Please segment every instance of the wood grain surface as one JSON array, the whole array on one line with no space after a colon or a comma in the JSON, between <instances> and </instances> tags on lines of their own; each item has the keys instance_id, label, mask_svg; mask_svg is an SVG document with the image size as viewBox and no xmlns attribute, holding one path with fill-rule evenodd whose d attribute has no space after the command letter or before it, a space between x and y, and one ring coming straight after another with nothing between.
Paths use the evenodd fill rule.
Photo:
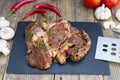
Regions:
<instances>
[{"instance_id":1,"label":"wood grain surface","mask_svg":"<svg viewBox=\"0 0 120 80\"><path fill-rule=\"evenodd\" d=\"M32 3L29 4L22 7L14 14L8 19L11 23L11 27L15 30L16 30L16 28L18 21L21 21L23 16L29 11L33 9L33 4L44 3L42 2L52 4L60 9L63 18L69 20L69 21L86 22L100 22L102 25L104 21L100 21L95 18L94 15L95 9L90 9L84 6L83 1L84 0L36 0L36 2ZM9 55L7 56L2 55L4 54L0 54L0 80L120 80L120 64L118 63L109 62L110 70L111 74L109 76L103 75L87 75L77 74L71 75L73 74L7 74L6 71L7 66L9 59ZM0 0L0 16L5 16L9 10L11 6L19 0ZM117 38L120 39L120 33L116 33L111 30L112 29L106 30L103 29L103 33L105 37ZM120 24L120 22L115 18L115 14L116 10L120 8L120 3L118 6L112 9L111 8L112 16L109 20L109 21L114 20L117 25ZM35 21L37 19L41 19L42 16L39 14L35 14L26 19L25 21ZM55 20L60 18L56 16L56 14L48 10L49 21L50 20ZM11 50L12 46L12 40L11 40L7 42L9 42L9 47Z\"/></svg>"}]
</instances>

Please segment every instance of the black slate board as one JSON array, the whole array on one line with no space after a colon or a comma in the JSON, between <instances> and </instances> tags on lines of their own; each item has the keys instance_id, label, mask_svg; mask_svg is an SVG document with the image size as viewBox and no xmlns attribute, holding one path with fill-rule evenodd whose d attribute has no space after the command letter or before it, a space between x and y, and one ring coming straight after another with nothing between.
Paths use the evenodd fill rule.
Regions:
<instances>
[{"instance_id":1,"label":"black slate board","mask_svg":"<svg viewBox=\"0 0 120 80\"><path fill-rule=\"evenodd\" d=\"M24 74L29 74L33 73L35 74L46 73L51 74L55 73L62 74L102 74L109 75L110 73L109 66L108 62L97 60L93 57L95 57L95 53L97 41L98 36L103 36L101 28L101 24L99 23L83 22L71 22L71 24L79 29L83 29L88 33L90 37L92 42L90 51L88 53L84 59L82 61L75 63L68 60L66 64L65 65L61 65L57 63L53 63L49 69L47 70L41 70L34 68L31 67L27 65L25 58L26 56L26 46L24 40L24 31L26 27L29 23L30 22L19 22L17 28L16 34L13 41L13 45L12 50L10 54L10 57L7 69L7 73L13 73L22 74L26 73Z\"/></svg>"}]
</instances>

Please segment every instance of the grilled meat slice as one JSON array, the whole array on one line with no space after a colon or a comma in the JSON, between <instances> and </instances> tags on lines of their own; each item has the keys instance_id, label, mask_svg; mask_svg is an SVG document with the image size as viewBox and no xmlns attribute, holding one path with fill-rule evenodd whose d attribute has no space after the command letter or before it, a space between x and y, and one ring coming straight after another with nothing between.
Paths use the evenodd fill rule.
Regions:
<instances>
[{"instance_id":1,"label":"grilled meat slice","mask_svg":"<svg viewBox=\"0 0 120 80\"><path fill-rule=\"evenodd\" d=\"M40 69L48 69L50 66L52 62L52 59L50 55L48 50L45 45L44 42L40 41L41 42L36 42L36 45L38 46L33 46L33 49L30 54L29 52L26 57L27 61L28 64L32 66L36 67Z\"/></svg>"},{"instance_id":2,"label":"grilled meat slice","mask_svg":"<svg viewBox=\"0 0 120 80\"><path fill-rule=\"evenodd\" d=\"M66 40L62 43L55 58L54 57L54 62L57 62L61 64L65 64L67 59L67 57L68 59L70 54L67 52L72 45L72 44L68 42L68 40L70 37L75 31L78 32L79 30L73 27L70 27L70 33ZM73 37L73 39L74 39L74 38Z\"/></svg>"},{"instance_id":3,"label":"grilled meat slice","mask_svg":"<svg viewBox=\"0 0 120 80\"><path fill-rule=\"evenodd\" d=\"M36 25L36 23L32 23L26 28L25 33L25 40L27 47L27 53L26 57L27 63L31 66L36 67L40 69L45 69L49 68L52 62L52 55L48 48L48 46L47 48L45 44L46 42L46 33L42 30L40 26Z\"/></svg>"},{"instance_id":4,"label":"grilled meat slice","mask_svg":"<svg viewBox=\"0 0 120 80\"><path fill-rule=\"evenodd\" d=\"M71 34L68 38L60 47L58 51L59 51L56 56L54 60L54 61L59 63L62 64L66 63L66 59L69 58L73 61L75 62L81 60L85 55L90 48L90 46L91 42L89 37L85 31L84 30L80 30L80 31L74 27L71 27L70 30L70 34Z\"/></svg>"},{"instance_id":5,"label":"grilled meat slice","mask_svg":"<svg viewBox=\"0 0 120 80\"><path fill-rule=\"evenodd\" d=\"M52 21L49 25L49 26L48 30L49 28L47 35L48 33L48 43L51 48L50 48L53 53L53 59L55 57L58 52L58 50L62 43L67 39L70 34L70 25L67 20L58 20L53 22Z\"/></svg>"},{"instance_id":6,"label":"grilled meat slice","mask_svg":"<svg viewBox=\"0 0 120 80\"><path fill-rule=\"evenodd\" d=\"M75 62L81 60L83 57L84 59L85 53L86 55L89 49L90 49L91 41L88 35L84 30L80 30L79 32L75 30L74 34L73 32L70 38L69 37L68 42L70 45L68 51L67 49L67 54L68 54L71 60Z\"/></svg>"}]
</instances>

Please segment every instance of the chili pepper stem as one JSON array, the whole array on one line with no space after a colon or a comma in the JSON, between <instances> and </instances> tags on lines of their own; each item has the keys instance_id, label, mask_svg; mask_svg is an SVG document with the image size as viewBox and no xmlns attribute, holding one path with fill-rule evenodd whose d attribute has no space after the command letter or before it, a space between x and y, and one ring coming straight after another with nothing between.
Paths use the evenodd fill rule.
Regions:
<instances>
[{"instance_id":1,"label":"chili pepper stem","mask_svg":"<svg viewBox=\"0 0 120 80\"><path fill-rule=\"evenodd\" d=\"M14 12L11 10L10 10L6 17L6 19L10 17Z\"/></svg>"}]
</instances>

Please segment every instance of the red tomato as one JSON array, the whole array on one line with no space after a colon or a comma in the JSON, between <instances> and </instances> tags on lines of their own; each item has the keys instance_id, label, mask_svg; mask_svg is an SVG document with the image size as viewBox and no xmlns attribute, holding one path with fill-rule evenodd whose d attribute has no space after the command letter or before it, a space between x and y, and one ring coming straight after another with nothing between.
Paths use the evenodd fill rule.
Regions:
<instances>
[{"instance_id":1,"label":"red tomato","mask_svg":"<svg viewBox=\"0 0 120 80\"><path fill-rule=\"evenodd\" d=\"M104 3L106 7L111 8L112 8L118 5L119 4L119 0L102 0L102 3Z\"/></svg>"},{"instance_id":2,"label":"red tomato","mask_svg":"<svg viewBox=\"0 0 120 80\"><path fill-rule=\"evenodd\" d=\"M85 7L86 6L90 8L95 8L99 6L100 6L101 2L101 0L84 0Z\"/></svg>"}]
</instances>

